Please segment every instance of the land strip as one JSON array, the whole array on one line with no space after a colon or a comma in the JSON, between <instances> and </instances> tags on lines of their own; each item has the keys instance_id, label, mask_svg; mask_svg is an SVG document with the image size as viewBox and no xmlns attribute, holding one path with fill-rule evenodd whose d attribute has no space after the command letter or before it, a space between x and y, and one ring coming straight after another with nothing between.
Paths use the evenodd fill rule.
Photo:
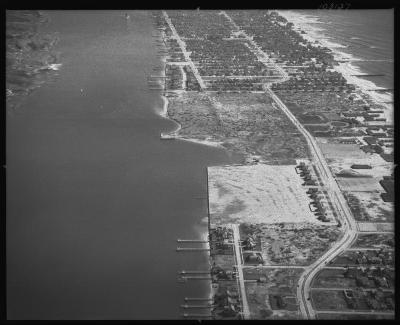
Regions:
<instances>
[{"instance_id":1,"label":"land strip","mask_svg":"<svg viewBox=\"0 0 400 325\"><path fill-rule=\"evenodd\" d=\"M383 310L391 307L391 297L384 295L368 296L376 293L368 287L373 283L385 292L390 292L385 285L391 281L391 256L390 240L382 242L381 238L391 233L392 205L368 204L368 194L376 201L392 199L390 168L389 156L378 152L381 145L387 153L392 128L383 126L374 131L369 121L380 122L371 115L381 114L378 109L352 85L347 83L339 73L331 70L337 64L327 48L319 48L305 41L299 33L294 31L291 24L274 12L244 12L240 11L218 12L199 11L195 12L168 12L168 21L163 26L172 55L184 63L185 83L177 73L177 84L188 91L169 98L168 116L182 126L172 137L222 146L231 154L243 157L239 165L210 167L208 174L209 184L210 236L216 239L210 250L212 266L214 297L217 307L212 310L214 319L249 318L272 319L317 318L321 308L314 310L313 291L324 293L323 289L314 290L313 283L325 271L346 272L350 275L346 283L365 283L365 296L356 295L355 301L372 309ZM286 193L290 193L308 203L307 212L308 223L296 217L286 219L285 214L289 215L290 206L278 208ZM285 166L287 175L295 171L292 184L275 176L260 173L261 167L266 165ZM346 116L348 110L359 115L361 105L372 107L361 119ZM377 144L364 144L371 139L362 136L364 131L380 137ZM378 177L387 177L381 182L388 194L372 194L371 189L379 191ZM263 193L272 198L269 208L263 207L261 198ZM360 154L360 145L362 150L376 150L368 159ZM314 248L301 256L305 243ZM326 287L327 294L337 292L334 287ZM283 281L288 282L287 289L278 289L275 284L285 287ZM338 296L338 306L344 306L343 298ZM233 233L232 224L238 226L238 233ZM254 177L258 177L257 182L245 183ZM332 317L340 314L334 312L325 316ZM233 248L229 236L235 237ZM346 298L350 307L353 298ZM354 287L340 289L350 292ZM368 189L360 192L361 185ZM357 250L359 243L365 246Z\"/></svg>"}]
</instances>

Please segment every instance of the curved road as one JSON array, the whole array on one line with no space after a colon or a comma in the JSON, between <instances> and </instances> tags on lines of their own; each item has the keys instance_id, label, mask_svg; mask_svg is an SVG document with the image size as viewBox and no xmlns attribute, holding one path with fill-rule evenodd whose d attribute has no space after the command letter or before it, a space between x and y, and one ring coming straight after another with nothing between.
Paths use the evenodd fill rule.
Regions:
<instances>
[{"instance_id":1,"label":"curved road","mask_svg":"<svg viewBox=\"0 0 400 325\"><path fill-rule=\"evenodd\" d=\"M345 228L345 232L342 238L337 242L323 255L316 261L305 269L305 272L300 276L297 292L300 304L300 310L304 318L315 318L315 312L312 306L310 296L310 286L313 278L325 265L345 249L350 246L355 239L357 234L357 225L348 206L346 201L331 172L322 153L315 140L307 130L302 125L278 97L266 86L266 90L276 103L285 113L288 117L297 127L305 137L311 150L314 160L315 165L318 169L326 187L328 195Z\"/></svg>"},{"instance_id":2,"label":"curved road","mask_svg":"<svg viewBox=\"0 0 400 325\"><path fill-rule=\"evenodd\" d=\"M334 207L345 229L343 237L337 242L323 255L319 259L309 266L305 268L305 272L300 276L298 287L297 294L300 305L300 310L304 318L315 319L315 312L312 306L310 296L310 286L313 278L325 265L345 249L350 246L357 236L357 225L342 193L336 182L322 153L315 139L303 126L280 99L279 99L268 86L264 88L276 103L300 131L306 139L313 157L313 161L320 174L325 186L327 190L328 196ZM265 65L273 65L282 75L282 82L286 81L289 77L285 70L271 60L265 52L240 28L226 12L222 11L222 14L230 21L237 31L240 31L254 48L254 53L260 61Z\"/></svg>"},{"instance_id":3,"label":"curved road","mask_svg":"<svg viewBox=\"0 0 400 325\"><path fill-rule=\"evenodd\" d=\"M334 178L324 157L315 139L301 124L285 105L273 92L269 87L265 87L264 89L305 137L313 157L313 161L326 187L328 195L340 219L345 230L342 238L337 242L323 255L316 261L305 269L299 280L297 294L300 305L300 310L304 318L315 319L315 312L311 303L310 294L310 285L315 275L330 261L338 255L345 249L350 246L357 236L357 225L344 197ZM268 56L244 31L240 29L229 15L222 11L221 13L231 22L235 29L241 32L253 47L253 50L249 47L257 57L259 61L266 65L273 65L282 75L281 83L289 78L285 70L271 60ZM204 83L197 69L191 60L184 43L180 38L166 12L164 10L163 15L179 44L186 60L188 61L201 88L205 89ZM249 317L248 313L247 300L244 304L244 313L245 319ZM241 291L244 292L243 281L241 278ZM238 262L238 270L240 275L241 267ZM238 230L233 227L234 231Z\"/></svg>"}]
</instances>

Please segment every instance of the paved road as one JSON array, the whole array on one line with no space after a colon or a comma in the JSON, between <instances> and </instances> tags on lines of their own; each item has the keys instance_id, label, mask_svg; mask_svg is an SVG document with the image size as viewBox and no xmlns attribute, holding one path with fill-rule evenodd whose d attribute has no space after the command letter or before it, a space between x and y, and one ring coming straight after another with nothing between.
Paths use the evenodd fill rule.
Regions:
<instances>
[{"instance_id":1,"label":"paved road","mask_svg":"<svg viewBox=\"0 0 400 325\"><path fill-rule=\"evenodd\" d=\"M186 60L189 64L199 84L201 89L205 89L206 88L204 83L201 77L199 72L190 57L188 52L186 50L186 45L181 39L169 17L166 11L162 11L163 15L173 34L179 45Z\"/></svg>"},{"instance_id":2,"label":"paved road","mask_svg":"<svg viewBox=\"0 0 400 325\"><path fill-rule=\"evenodd\" d=\"M389 312L377 311L368 311L350 310L343 311L331 310L318 310L317 313L320 314L362 314L369 315L367 314L380 315L389 315L394 316L394 311Z\"/></svg>"},{"instance_id":3,"label":"paved road","mask_svg":"<svg viewBox=\"0 0 400 325\"><path fill-rule=\"evenodd\" d=\"M361 289L363 291L376 291L377 289L375 288L362 288L358 287L350 288L330 287L314 287L310 290L316 291L320 290L319 291L323 290L323 291L327 290L334 291L353 290L357 290ZM378 289L384 292L394 292L394 289L387 288L385 289Z\"/></svg>"},{"instance_id":4,"label":"paved road","mask_svg":"<svg viewBox=\"0 0 400 325\"><path fill-rule=\"evenodd\" d=\"M275 102L305 137L309 146L313 157L313 161L319 172L327 189L328 196L339 216L345 230L342 239L335 243L327 252L311 265L306 268L304 273L300 277L298 290L297 294L299 299L300 310L304 318L315 318L315 313L308 295L309 295L311 282L315 275L331 260L342 252L344 248L349 247L356 237L357 233L357 226L355 221L344 197L335 180L323 155L314 138L303 126L280 99L274 94L270 88L265 87L266 92L270 95ZM283 77L283 81L287 79L288 75L281 67L274 63L248 35L243 30L242 33L254 48L259 61L269 66L273 65L280 72ZM229 21L235 26L236 30L240 31L240 29L232 19L226 12L222 12Z\"/></svg>"},{"instance_id":5,"label":"paved road","mask_svg":"<svg viewBox=\"0 0 400 325\"><path fill-rule=\"evenodd\" d=\"M273 61L258 45L252 38L248 36L246 32L240 29L240 28L228 14L224 11L220 12L229 20L236 30L241 32L241 33L253 47L253 48L249 47L249 48L264 65L273 67L278 71L279 71L283 79L279 81L283 82L289 79L287 72L274 62Z\"/></svg>"},{"instance_id":6,"label":"paved road","mask_svg":"<svg viewBox=\"0 0 400 325\"><path fill-rule=\"evenodd\" d=\"M230 226L233 232L233 237L235 253L236 263L238 273L238 277L242 301L243 313L243 318L246 319L250 319L250 313L248 305L247 299L244 282L243 270L242 255L240 245L240 239L239 228L237 224L231 224Z\"/></svg>"},{"instance_id":7,"label":"paved road","mask_svg":"<svg viewBox=\"0 0 400 325\"><path fill-rule=\"evenodd\" d=\"M304 135L310 148L314 163L320 174L328 191L328 196L339 216L345 231L343 237L330 248L327 252L311 265L305 268L305 272L301 275L297 294L299 299L300 310L304 318L315 318L315 312L308 297L310 290L310 284L315 275L330 261L350 246L355 239L357 234L357 226L345 199L334 178L324 157L313 136L307 131L279 98L274 94L270 88L266 87L266 91L280 108ZM250 50L257 56L258 60L267 66L273 66L281 73L282 81L287 80L288 76L284 69L272 61L268 56L245 32L241 30L226 12L221 13L231 22L235 29L241 32L252 46ZM205 89L204 83L197 69L187 53L185 44L181 39L166 12L163 10L163 15L179 45L197 80L201 88ZM249 314L244 286L244 282L241 262L237 261L240 287L242 294L243 308L243 312L245 319L249 317ZM239 234L237 225L231 225L235 235L235 252L238 260L241 255L239 244Z\"/></svg>"},{"instance_id":8,"label":"paved road","mask_svg":"<svg viewBox=\"0 0 400 325\"><path fill-rule=\"evenodd\" d=\"M323 255L315 262L305 269L299 280L298 294L300 310L304 318L315 319L315 314L309 296L311 282L315 275L330 261L351 245L355 239L357 234L357 226L345 199L330 171L324 157L315 140L283 103L269 88L265 88L271 97L303 134L307 141L314 159L313 160L318 169L327 189L328 196L332 203L341 220L345 230L343 237L337 242Z\"/></svg>"},{"instance_id":9,"label":"paved road","mask_svg":"<svg viewBox=\"0 0 400 325\"><path fill-rule=\"evenodd\" d=\"M303 269L307 266L303 266L287 265L260 265L262 266L256 265L243 265L243 268L273 268L271 269L282 268L286 269L293 268Z\"/></svg>"}]
</instances>

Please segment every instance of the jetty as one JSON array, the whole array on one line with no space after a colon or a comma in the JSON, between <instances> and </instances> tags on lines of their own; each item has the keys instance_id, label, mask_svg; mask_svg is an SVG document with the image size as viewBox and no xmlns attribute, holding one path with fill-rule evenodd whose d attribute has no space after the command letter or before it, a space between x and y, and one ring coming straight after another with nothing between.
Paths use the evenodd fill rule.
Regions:
<instances>
[{"instance_id":1,"label":"jetty","mask_svg":"<svg viewBox=\"0 0 400 325\"><path fill-rule=\"evenodd\" d=\"M193 243L191 242L196 243L208 243L208 240L192 239L177 239L177 242L189 242Z\"/></svg>"},{"instance_id":2,"label":"jetty","mask_svg":"<svg viewBox=\"0 0 400 325\"><path fill-rule=\"evenodd\" d=\"M367 91L375 91L379 92L383 91L381 92L386 91L394 91L394 89L390 88L376 88L374 89L367 89Z\"/></svg>"},{"instance_id":3,"label":"jetty","mask_svg":"<svg viewBox=\"0 0 400 325\"><path fill-rule=\"evenodd\" d=\"M161 133L160 135L160 139L163 140L173 140L175 139L175 135L169 134L165 134Z\"/></svg>"},{"instance_id":4,"label":"jetty","mask_svg":"<svg viewBox=\"0 0 400 325\"><path fill-rule=\"evenodd\" d=\"M358 77L360 76L367 77L373 77L382 76L386 76L383 74L371 74L362 73L358 74L353 74L350 76L354 76Z\"/></svg>"}]
</instances>

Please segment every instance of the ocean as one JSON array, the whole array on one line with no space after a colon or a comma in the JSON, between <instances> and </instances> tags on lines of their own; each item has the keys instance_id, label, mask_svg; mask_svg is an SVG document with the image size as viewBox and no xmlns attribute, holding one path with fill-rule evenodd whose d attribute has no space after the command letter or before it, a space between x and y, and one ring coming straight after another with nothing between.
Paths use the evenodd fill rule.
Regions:
<instances>
[{"instance_id":1,"label":"ocean","mask_svg":"<svg viewBox=\"0 0 400 325\"><path fill-rule=\"evenodd\" d=\"M317 40L319 44L328 47L333 51L336 58L351 61L340 64L339 69L349 82L356 84L370 95L374 101L384 106L391 114L386 115L390 124L393 118L392 114L393 110L393 91L381 92L368 91L372 89L381 88L394 89L394 10L388 10L280 10L279 13L294 24L298 29L307 32L304 36L313 41ZM361 76L355 77L354 74L370 74L383 76Z\"/></svg>"},{"instance_id":2,"label":"ocean","mask_svg":"<svg viewBox=\"0 0 400 325\"><path fill-rule=\"evenodd\" d=\"M160 141L160 133L176 129L175 123L160 116L163 102L160 93L148 90L147 77L160 62L153 36L155 32L149 12L131 11L129 23L125 18L126 11L53 11L45 13L51 20L45 32L57 33L60 65L49 82L43 84L24 99L20 105L7 116L7 201L7 310L9 319L181 319L183 297L205 297L209 295L209 281L177 282L177 273L182 270L203 270L208 267L208 253L176 253L177 238L201 238L207 231L206 166L234 163L234 159L220 149L184 141ZM363 78L366 87L393 88L393 11L361 11L343 10L339 11L297 11L292 13L308 33L326 41L339 55L373 61L353 61L345 68L372 74L383 73L383 77Z\"/></svg>"}]
</instances>

